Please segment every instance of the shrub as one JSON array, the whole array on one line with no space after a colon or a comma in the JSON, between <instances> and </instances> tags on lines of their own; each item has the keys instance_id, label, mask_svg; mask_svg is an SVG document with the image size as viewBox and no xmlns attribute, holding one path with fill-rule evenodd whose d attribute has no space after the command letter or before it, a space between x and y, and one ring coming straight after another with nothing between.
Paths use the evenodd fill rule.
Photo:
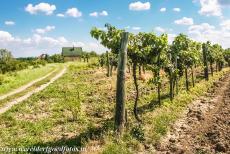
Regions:
<instances>
[{"instance_id":1,"label":"shrub","mask_svg":"<svg viewBox=\"0 0 230 154\"><path fill-rule=\"evenodd\" d=\"M0 74L0 84L1 86L4 82L4 76Z\"/></svg>"}]
</instances>

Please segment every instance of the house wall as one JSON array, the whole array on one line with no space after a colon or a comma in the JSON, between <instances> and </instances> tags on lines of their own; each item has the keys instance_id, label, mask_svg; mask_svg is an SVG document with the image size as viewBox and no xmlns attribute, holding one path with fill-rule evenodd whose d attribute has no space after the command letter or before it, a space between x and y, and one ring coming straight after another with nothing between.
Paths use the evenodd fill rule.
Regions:
<instances>
[{"instance_id":1,"label":"house wall","mask_svg":"<svg viewBox=\"0 0 230 154\"><path fill-rule=\"evenodd\" d=\"M64 57L64 61L80 61L82 59L79 57Z\"/></svg>"}]
</instances>

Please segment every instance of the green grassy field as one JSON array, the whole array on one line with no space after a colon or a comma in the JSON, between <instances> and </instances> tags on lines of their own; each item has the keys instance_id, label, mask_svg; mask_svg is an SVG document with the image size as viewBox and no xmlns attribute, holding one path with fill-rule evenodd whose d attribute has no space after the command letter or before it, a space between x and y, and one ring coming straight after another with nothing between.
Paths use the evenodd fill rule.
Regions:
<instances>
[{"instance_id":1,"label":"green grassy field","mask_svg":"<svg viewBox=\"0 0 230 154\"><path fill-rule=\"evenodd\" d=\"M44 79L33 84L33 85L18 93L8 97L4 99L0 100L0 107L2 107L7 103L14 100L15 99L20 97L28 93L28 92L33 90L44 84L48 83L50 80L51 79L57 75L63 67L64 66L60 65L58 66L54 66L57 68L53 71L52 72L52 73Z\"/></svg>"},{"instance_id":2,"label":"green grassy field","mask_svg":"<svg viewBox=\"0 0 230 154\"><path fill-rule=\"evenodd\" d=\"M0 74L3 81L0 86L0 96L4 94L28 83L36 79L44 76L55 69L59 64L47 64L46 66L42 66L38 68L30 68L16 72L4 74L5 75Z\"/></svg>"},{"instance_id":3,"label":"green grassy field","mask_svg":"<svg viewBox=\"0 0 230 154\"><path fill-rule=\"evenodd\" d=\"M141 94L139 105L139 109L143 122L142 127L138 127L133 115L132 110L135 91L134 92L133 82L129 73L127 76L127 94L128 122L126 131L120 142L117 142L113 135L113 122L115 99L115 92L116 76L114 73L113 77L107 78L105 69L98 69L90 65L83 63L74 64L69 62L67 73L62 77L40 93L35 94L27 100L19 104L14 106L8 111L0 116L0 147L6 146L11 147L52 146L77 146L81 147L86 146L99 145L103 146L100 152L107 153L125 153L143 151L145 145L153 146L159 140L162 135L166 134L169 124L176 120L179 116L181 112L187 104L201 95L211 86L213 82L221 77L229 69L224 69L224 71L217 73L207 82L203 80L188 92L182 90L172 103L167 96L168 91L166 89L163 94L163 102L160 107L156 105L156 89L153 85L149 85L147 82L139 81Z\"/></svg>"}]
</instances>

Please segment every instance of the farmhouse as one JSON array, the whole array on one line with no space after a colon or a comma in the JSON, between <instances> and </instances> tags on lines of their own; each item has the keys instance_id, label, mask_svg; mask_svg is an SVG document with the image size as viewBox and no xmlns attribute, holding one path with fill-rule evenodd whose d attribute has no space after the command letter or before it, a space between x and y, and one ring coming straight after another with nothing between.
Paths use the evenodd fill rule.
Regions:
<instances>
[{"instance_id":1,"label":"farmhouse","mask_svg":"<svg viewBox=\"0 0 230 154\"><path fill-rule=\"evenodd\" d=\"M82 48L83 47L63 47L62 50L62 56L63 56L65 61L71 61L80 60L81 57L83 53Z\"/></svg>"}]
</instances>

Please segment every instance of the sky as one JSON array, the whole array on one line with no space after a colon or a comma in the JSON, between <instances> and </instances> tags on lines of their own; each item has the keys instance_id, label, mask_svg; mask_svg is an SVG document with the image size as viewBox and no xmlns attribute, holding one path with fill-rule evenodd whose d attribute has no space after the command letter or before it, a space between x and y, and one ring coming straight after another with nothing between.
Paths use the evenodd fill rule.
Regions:
<instances>
[{"instance_id":1,"label":"sky","mask_svg":"<svg viewBox=\"0 0 230 154\"><path fill-rule=\"evenodd\" d=\"M180 33L184 33L194 40L203 42L209 40L213 43L219 43L225 48L230 48L230 0L0 0L0 48L5 48L12 52L14 57L20 57L39 56L40 54L47 53L51 55L57 53L61 53L62 46L81 46L86 51L95 51L99 53L107 51L99 42L90 36L90 31L94 26L103 29L106 22L119 28L133 33L144 32L154 32L159 35L163 33L168 33L169 43L173 41L174 37Z\"/></svg>"}]
</instances>

